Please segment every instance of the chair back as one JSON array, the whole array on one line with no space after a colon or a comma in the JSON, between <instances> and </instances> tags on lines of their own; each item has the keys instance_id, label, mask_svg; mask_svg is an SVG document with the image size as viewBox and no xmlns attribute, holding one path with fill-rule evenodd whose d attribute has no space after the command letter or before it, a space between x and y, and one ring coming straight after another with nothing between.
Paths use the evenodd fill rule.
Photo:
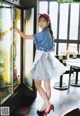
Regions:
<instances>
[{"instance_id":1,"label":"chair back","mask_svg":"<svg viewBox=\"0 0 80 116\"><path fill-rule=\"evenodd\" d=\"M66 59L67 59L66 55L56 55L55 57L64 65L66 66Z\"/></svg>"},{"instance_id":2,"label":"chair back","mask_svg":"<svg viewBox=\"0 0 80 116\"><path fill-rule=\"evenodd\" d=\"M80 54L69 54L69 59L73 59L80 58Z\"/></svg>"}]
</instances>

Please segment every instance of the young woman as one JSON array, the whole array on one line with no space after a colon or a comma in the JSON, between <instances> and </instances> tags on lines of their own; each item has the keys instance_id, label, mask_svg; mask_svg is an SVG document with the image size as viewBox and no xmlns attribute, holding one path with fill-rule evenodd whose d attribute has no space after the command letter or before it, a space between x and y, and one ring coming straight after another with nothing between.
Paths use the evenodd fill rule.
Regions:
<instances>
[{"instance_id":1,"label":"young woman","mask_svg":"<svg viewBox=\"0 0 80 116\"><path fill-rule=\"evenodd\" d=\"M34 39L34 41L36 48L36 53L35 58L31 72L33 78L35 83L35 87L36 87L44 102L44 103L40 111L38 110L37 109L37 114L40 116L42 116L47 115L52 109L54 112L54 106L50 103L49 99L50 101L51 95L51 91L50 80L55 77L59 76L65 72L66 70L65 66L59 62L56 58L51 55L53 51L55 46L54 43L53 33L51 29L51 24L50 17L46 14L40 14L38 21L38 25L42 30L42 31L36 34L32 35L26 35L17 28L16 23L14 23L14 27L17 32L25 39ZM41 85L41 82L44 81L44 85L45 91Z\"/></svg>"}]
</instances>

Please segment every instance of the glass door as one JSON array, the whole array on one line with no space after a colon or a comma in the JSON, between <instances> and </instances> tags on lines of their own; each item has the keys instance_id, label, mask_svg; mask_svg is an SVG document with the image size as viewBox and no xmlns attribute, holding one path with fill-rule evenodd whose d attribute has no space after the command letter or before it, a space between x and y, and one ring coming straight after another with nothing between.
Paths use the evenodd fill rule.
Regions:
<instances>
[{"instance_id":1,"label":"glass door","mask_svg":"<svg viewBox=\"0 0 80 116\"><path fill-rule=\"evenodd\" d=\"M3 4L0 3L0 104L1 104L9 98L13 93L13 45L12 47L13 43L13 8L11 6Z\"/></svg>"},{"instance_id":2,"label":"glass door","mask_svg":"<svg viewBox=\"0 0 80 116\"><path fill-rule=\"evenodd\" d=\"M20 52L21 48L21 42L19 34L15 31L13 31L13 20L16 21L18 28L20 28L21 20L20 22L21 18L21 10L16 8L15 9L12 7L8 5L0 3L0 104L1 104L7 100L14 92L15 88L16 90L20 84L20 58L21 60L20 56L21 50Z\"/></svg>"}]
</instances>

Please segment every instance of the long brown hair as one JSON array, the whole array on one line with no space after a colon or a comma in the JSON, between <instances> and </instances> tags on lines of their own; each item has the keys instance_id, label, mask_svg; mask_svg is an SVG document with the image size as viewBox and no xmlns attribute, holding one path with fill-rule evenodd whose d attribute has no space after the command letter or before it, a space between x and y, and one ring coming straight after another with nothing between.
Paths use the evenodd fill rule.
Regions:
<instances>
[{"instance_id":1,"label":"long brown hair","mask_svg":"<svg viewBox=\"0 0 80 116\"><path fill-rule=\"evenodd\" d=\"M50 17L46 14L40 14L39 19L39 21L42 17L43 18L46 20L47 23L49 20L49 24L48 27L52 37L53 39L53 33L51 25Z\"/></svg>"}]
</instances>

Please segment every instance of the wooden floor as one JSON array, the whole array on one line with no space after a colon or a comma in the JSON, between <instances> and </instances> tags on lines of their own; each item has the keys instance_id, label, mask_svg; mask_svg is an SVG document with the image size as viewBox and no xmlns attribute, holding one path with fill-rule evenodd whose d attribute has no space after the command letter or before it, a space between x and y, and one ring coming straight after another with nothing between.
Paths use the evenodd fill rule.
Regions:
<instances>
[{"instance_id":1,"label":"wooden floor","mask_svg":"<svg viewBox=\"0 0 80 116\"><path fill-rule=\"evenodd\" d=\"M80 108L80 87L75 87L71 86L70 88L70 92L71 93L67 94L67 90L57 90L53 88L54 83L57 81L58 81L58 79L54 79L51 81L51 85L52 89L51 87L52 95L50 101L54 106L55 107L55 111L54 112L52 111L46 116L62 116L60 115L67 111L71 109L76 107ZM20 115L22 116L38 116L36 112L38 108L39 110L42 106L43 105L43 101L39 94L37 92L37 97L33 103L30 108L27 109L27 111L23 109L26 109L24 108L19 111L19 112L24 115ZM65 75L64 80L64 82L68 83L68 75ZM23 112L24 110L24 114ZM79 77L80 79L80 76Z\"/></svg>"}]
</instances>

